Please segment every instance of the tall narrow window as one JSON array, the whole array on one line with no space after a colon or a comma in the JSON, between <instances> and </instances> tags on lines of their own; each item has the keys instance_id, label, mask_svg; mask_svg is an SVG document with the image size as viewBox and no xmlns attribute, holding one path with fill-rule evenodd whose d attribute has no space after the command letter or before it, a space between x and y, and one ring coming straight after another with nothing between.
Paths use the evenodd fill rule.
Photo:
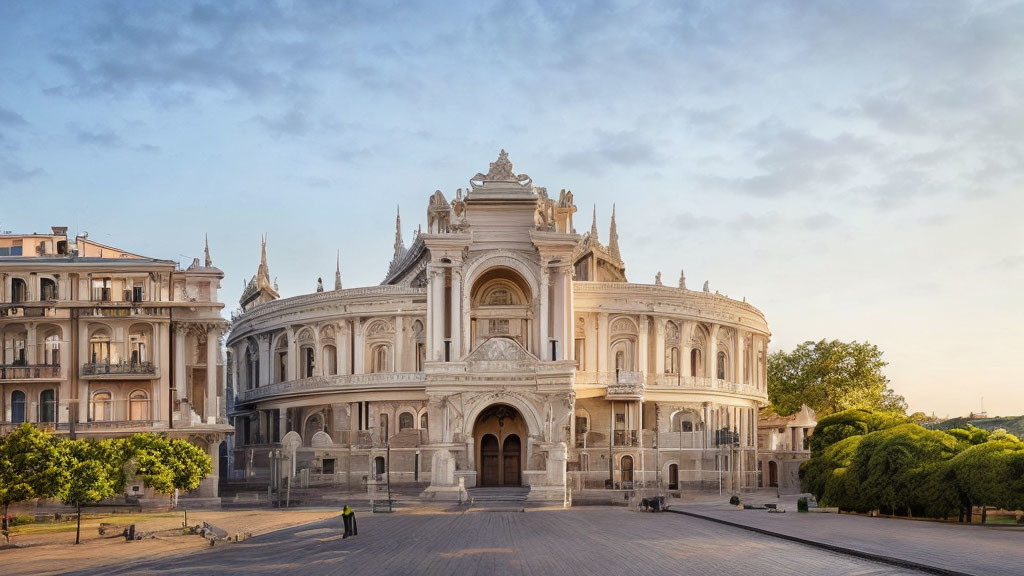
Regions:
<instances>
[{"instance_id":1,"label":"tall narrow window","mask_svg":"<svg viewBox=\"0 0 1024 576\"><path fill-rule=\"evenodd\" d=\"M130 394L129 401L129 420L144 420L148 419L149 411L149 398L147 393L142 390L135 390Z\"/></svg>"},{"instance_id":2,"label":"tall narrow window","mask_svg":"<svg viewBox=\"0 0 1024 576\"><path fill-rule=\"evenodd\" d=\"M15 424L20 424L26 422L26 396L24 392L16 390L11 393L11 422Z\"/></svg>"},{"instance_id":3,"label":"tall narrow window","mask_svg":"<svg viewBox=\"0 0 1024 576\"><path fill-rule=\"evenodd\" d=\"M92 300L106 302L111 300L111 278L95 278L91 280L92 295Z\"/></svg>"},{"instance_id":4,"label":"tall narrow window","mask_svg":"<svg viewBox=\"0 0 1024 576\"><path fill-rule=\"evenodd\" d=\"M92 395L92 400L91 421L108 421L112 420L113 414L113 408L112 397L109 392L98 392Z\"/></svg>"},{"instance_id":5,"label":"tall narrow window","mask_svg":"<svg viewBox=\"0 0 1024 576\"><path fill-rule=\"evenodd\" d=\"M60 363L60 337L54 334L46 337L44 347L44 363L53 366L58 366Z\"/></svg>"},{"instance_id":6,"label":"tall narrow window","mask_svg":"<svg viewBox=\"0 0 1024 576\"><path fill-rule=\"evenodd\" d=\"M53 279L43 278L40 281L40 300L55 300L57 297L57 286Z\"/></svg>"},{"instance_id":7,"label":"tall narrow window","mask_svg":"<svg viewBox=\"0 0 1024 576\"><path fill-rule=\"evenodd\" d=\"M717 373L717 378L721 380L726 379L726 356L725 352L718 352Z\"/></svg>"},{"instance_id":8,"label":"tall narrow window","mask_svg":"<svg viewBox=\"0 0 1024 576\"><path fill-rule=\"evenodd\" d=\"M408 412L404 412L399 415L399 431L410 429L414 428L414 421L413 414Z\"/></svg>"},{"instance_id":9,"label":"tall narrow window","mask_svg":"<svg viewBox=\"0 0 1024 576\"><path fill-rule=\"evenodd\" d=\"M691 350L690 358L691 376L696 377L698 374L698 366L700 358L700 353L698 349L695 348Z\"/></svg>"},{"instance_id":10,"label":"tall narrow window","mask_svg":"<svg viewBox=\"0 0 1024 576\"><path fill-rule=\"evenodd\" d=\"M52 388L41 392L40 396L39 415L39 422L51 423L56 421L56 409L55 392Z\"/></svg>"},{"instance_id":11,"label":"tall narrow window","mask_svg":"<svg viewBox=\"0 0 1024 576\"><path fill-rule=\"evenodd\" d=\"M13 278L11 286L11 302L16 303L25 302L27 299L27 285L24 279L18 278Z\"/></svg>"}]
</instances>

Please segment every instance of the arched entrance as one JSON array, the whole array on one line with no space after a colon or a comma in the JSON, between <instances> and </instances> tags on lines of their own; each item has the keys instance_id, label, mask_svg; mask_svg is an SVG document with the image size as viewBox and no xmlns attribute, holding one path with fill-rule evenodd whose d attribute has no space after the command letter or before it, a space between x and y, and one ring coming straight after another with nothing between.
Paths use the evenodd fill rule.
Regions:
<instances>
[{"instance_id":1,"label":"arched entrance","mask_svg":"<svg viewBox=\"0 0 1024 576\"><path fill-rule=\"evenodd\" d=\"M628 487L632 487L633 477L633 458L629 455L622 456L621 462L620 477L623 487L626 488L628 482Z\"/></svg>"},{"instance_id":2,"label":"arched entrance","mask_svg":"<svg viewBox=\"0 0 1024 576\"><path fill-rule=\"evenodd\" d=\"M679 490L678 473L678 464L670 464L668 472L669 477L668 482L668 490Z\"/></svg>"},{"instance_id":3,"label":"arched entrance","mask_svg":"<svg viewBox=\"0 0 1024 576\"><path fill-rule=\"evenodd\" d=\"M778 464L774 461L769 461L769 487L778 487Z\"/></svg>"},{"instance_id":4,"label":"arched entrance","mask_svg":"<svg viewBox=\"0 0 1024 576\"><path fill-rule=\"evenodd\" d=\"M477 418L474 427L475 442L478 447L477 460L478 487L520 486L522 482L522 468L525 458L523 452L523 439L527 434L527 425L521 413L513 407L505 404L495 404L484 409Z\"/></svg>"}]
</instances>

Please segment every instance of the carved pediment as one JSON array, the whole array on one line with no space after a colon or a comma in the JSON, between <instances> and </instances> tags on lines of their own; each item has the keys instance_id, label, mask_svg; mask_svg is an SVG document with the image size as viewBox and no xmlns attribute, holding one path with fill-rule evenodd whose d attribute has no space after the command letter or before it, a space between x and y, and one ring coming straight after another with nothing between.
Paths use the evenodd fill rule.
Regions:
<instances>
[{"instance_id":1,"label":"carved pediment","mask_svg":"<svg viewBox=\"0 0 1024 576\"><path fill-rule=\"evenodd\" d=\"M479 346L466 358L467 362L536 362L539 360L527 350L517 341L511 338L501 337L492 337L485 341Z\"/></svg>"}]
</instances>

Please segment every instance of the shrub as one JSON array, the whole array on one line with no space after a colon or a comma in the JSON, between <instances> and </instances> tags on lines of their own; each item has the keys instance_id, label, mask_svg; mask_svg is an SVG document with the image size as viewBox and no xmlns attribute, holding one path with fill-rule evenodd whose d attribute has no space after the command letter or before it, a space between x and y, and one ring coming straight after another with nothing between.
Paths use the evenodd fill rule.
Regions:
<instances>
[{"instance_id":1,"label":"shrub","mask_svg":"<svg viewBox=\"0 0 1024 576\"><path fill-rule=\"evenodd\" d=\"M31 515L21 514L12 517L9 522L9 526L19 526L24 525L31 524L35 522L35 518Z\"/></svg>"},{"instance_id":2,"label":"shrub","mask_svg":"<svg viewBox=\"0 0 1024 576\"><path fill-rule=\"evenodd\" d=\"M740 504L740 500L738 496L732 495L729 501L730 505L738 505Z\"/></svg>"},{"instance_id":3,"label":"shrub","mask_svg":"<svg viewBox=\"0 0 1024 576\"><path fill-rule=\"evenodd\" d=\"M800 497L797 502L797 508L798 512L808 512L808 499L805 497Z\"/></svg>"}]
</instances>

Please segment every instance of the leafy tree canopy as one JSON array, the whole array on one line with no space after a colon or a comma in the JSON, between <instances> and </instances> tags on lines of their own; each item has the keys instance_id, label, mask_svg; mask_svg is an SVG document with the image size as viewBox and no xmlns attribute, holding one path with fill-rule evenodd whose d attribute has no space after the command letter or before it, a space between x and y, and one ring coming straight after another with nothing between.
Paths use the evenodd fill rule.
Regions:
<instances>
[{"instance_id":1,"label":"leafy tree canopy","mask_svg":"<svg viewBox=\"0 0 1024 576\"><path fill-rule=\"evenodd\" d=\"M27 423L21 425L11 433L0 439L0 503L4 508L4 513L10 504L36 498L46 498L58 496L67 481L67 470L61 466L61 457L57 447L57 442L53 436Z\"/></svg>"},{"instance_id":2,"label":"leafy tree canopy","mask_svg":"<svg viewBox=\"0 0 1024 576\"><path fill-rule=\"evenodd\" d=\"M805 403L820 417L849 409L858 408L906 414L907 405L904 399L889 388L889 381L881 371L887 364L882 358L882 351L870 343L831 341L823 340L817 342L807 341L797 346L792 352L776 351L768 357L768 395L774 410L783 415L793 414Z\"/></svg>"}]
</instances>

